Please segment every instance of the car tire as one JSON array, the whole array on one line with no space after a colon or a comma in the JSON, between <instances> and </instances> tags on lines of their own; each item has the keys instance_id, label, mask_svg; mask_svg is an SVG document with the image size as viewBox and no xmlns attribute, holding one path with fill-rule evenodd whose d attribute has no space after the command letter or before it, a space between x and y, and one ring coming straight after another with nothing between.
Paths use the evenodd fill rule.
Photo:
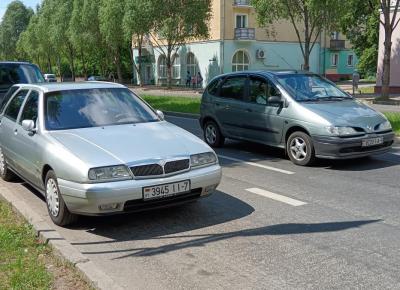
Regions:
<instances>
[{"instance_id":1,"label":"car tire","mask_svg":"<svg viewBox=\"0 0 400 290\"><path fill-rule=\"evenodd\" d=\"M204 138L204 139L208 145L215 148L220 147L222 147L225 141L225 137L222 134L216 122L210 120L206 122L203 128Z\"/></svg>"},{"instance_id":2,"label":"car tire","mask_svg":"<svg viewBox=\"0 0 400 290\"><path fill-rule=\"evenodd\" d=\"M12 181L16 179L16 175L10 170L7 164L5 157L1 148L0 149L0 177L5 181Z\"/></svg>"},{"instance_id":3,"label":"car tire","mask_svg":"<svg viewBox=\"0 0 400 290\"><path fill-rule=\"evenodd\" d=\"M56 225L61 226L65 226L73 224L77 219L77 215L70 213L63 199L58 186L57 178L53 170L49 170L46 175L45 182L45 194L47 207L49 216Z\"/></svg>"},{"instance_id":4,"label":"car tire","mask_svg":"<svg viewBox=\"0 0 400 290\"><path fill-rule=\"evenodd\" d=\"M315 151L313 143L311 137L307 134L298 130L297 132L292 133L289 137L287 141L286 147L287 153L290 159L294 164L302 166L308 166L312 165L315 160Z\"/></svg>"}]
</instances>

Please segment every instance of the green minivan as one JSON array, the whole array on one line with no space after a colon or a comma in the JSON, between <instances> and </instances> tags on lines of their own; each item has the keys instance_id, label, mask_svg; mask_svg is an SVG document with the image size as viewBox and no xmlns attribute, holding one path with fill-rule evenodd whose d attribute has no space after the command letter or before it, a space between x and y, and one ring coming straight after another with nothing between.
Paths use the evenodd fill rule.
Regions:
<instances>
[{"instance_id":1,"label":"green minivan","mask_svg":"<svg viewBox=\"0 0 400 290\"><path fill-rule=\"evenodd\" d=\"M304 166L311 165L316 158L337 159L346 159L363 157L389 151L394 141L394 133L390 123L384 115L355 99L350 95L338 88L335 84L316 74L306 72L290 71L267 71L251 72L247 71L225 74L214 78L207 87L202 97L200 123L204 133L204 138L211 147L219 147L223 145L226 138L252 141L285 149L289 157L293 163Z\"/></svg>"}]
</instances>

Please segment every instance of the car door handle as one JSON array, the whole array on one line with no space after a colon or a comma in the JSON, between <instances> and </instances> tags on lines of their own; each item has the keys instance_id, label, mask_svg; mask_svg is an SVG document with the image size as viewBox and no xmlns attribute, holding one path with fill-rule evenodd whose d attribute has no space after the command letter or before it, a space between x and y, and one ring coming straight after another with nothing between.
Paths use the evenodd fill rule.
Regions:
<instances>
[{"instance_id":1,"label":"car door handle","mask_svg":"<svg viewBox=\"0 0 400 290\"><path fill-rule=\"evenodd\" d=\"M249 108L248 109L247 107L246 112L253 112L253 110Z\"/></svg>"},{"instance_id":2,"label":"car door handle","mask_svg":"<svg viewBox=\"0 0 400 290\"><path fill-rule=\"evenodd\" d=\"M14 129L14 135L17 135L18 133L18 129Z\"/></svg>"}]
</instances>

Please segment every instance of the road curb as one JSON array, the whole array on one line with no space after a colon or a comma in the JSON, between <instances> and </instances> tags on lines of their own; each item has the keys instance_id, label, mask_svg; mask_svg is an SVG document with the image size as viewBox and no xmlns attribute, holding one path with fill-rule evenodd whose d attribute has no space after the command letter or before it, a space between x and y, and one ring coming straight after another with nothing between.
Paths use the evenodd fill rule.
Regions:
<instances>
[{"instance_id":1,"label":"road curb","mask_svg":"<svg viewBox=\"0 0 400 290\"><path fill-rule=\"evenodd\" d=\"M183 113L179 112L164 111L164 114L168 116L172 116L186 118L195 119L199 119L200 115L198 114Z\"/></svg>"},{"instance_id":2,"label":"road curb","mask_svg":"<svg viewBox=\"0 0 400 290\"><path fill-rule=\"evenodd\" d=\"M124 289L96 266L94 263L84 256L74 247L69 243L53 228L23 201L18 199L4 181L0 181L0 198L11 204L14 210L26 219L33 227L39 240L44 243L49 245L53 250L54 254L63 261L71 264L77 269L82 278L88 282L93 288L100 290L104 290L115 289L120 290Z\"/></svg>"}]
</instances>

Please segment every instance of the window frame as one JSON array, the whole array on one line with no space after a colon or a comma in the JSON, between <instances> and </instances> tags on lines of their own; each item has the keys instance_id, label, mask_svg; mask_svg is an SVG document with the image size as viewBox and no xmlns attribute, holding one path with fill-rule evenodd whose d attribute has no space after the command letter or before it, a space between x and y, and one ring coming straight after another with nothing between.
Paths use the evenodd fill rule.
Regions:
<instances>
[{"instance_id":1,"label":"window frame","mask_svg":"<svg viewBox=\"0 0 400 290\"><path fill-rule=\"evenodd\" d=\"M240 74L236 75L230 75L221 80L218 89L218 95L216 95L214 96L225 100L232 100L242 102L246 102L246 100L248 93L248 88L249 88L248 84L249 78L248 74ZM241 78L245 79L243 93L240 99L238 99L230 97L225 97L221 96L221 93L223 85L229 80L231 79L235 79L236 78Z\"/></svg>"},{"instance_id":2,"label":"window frame","mask_svg":"<svg viewBox=\"0 0 400 290\"><path fill-rule=\"evenodd\" d=\"M235 27L233 28L239 29L243 29L248 28L248 22L249 18L248 14L242 13L236 13L235 16L235 24L234 22ZM238 17L242 18L241 19L240 24L240 28L238 25Z\"/></svg>"},{"instance_id":3,"label":"window frame","mask_svg":"<svg viewBox=\"0 0 400 290\"><path fill-rule=\"evenodd\" d=\"M262 106L267 107L273 107L277 105L268 103L268 98L272 96L270 93L271 92L271 88L273 88L280 93L280 97L284 99L282 92L272 80L267 77L259 75L250 75L252 74L248 75L247 93L247 97L246 102L250 103L250 104ZM251 84L252 78L255 79L261 80L265 82L267 86L266 104L262 104L255 102L251 101Z\"/></svg>"},{"instance_id":4,"label":"window frame","mask_svg":"<svg viewBox=\"0 0 400 290\"><path fill-rule=\"evenodd\" d=\"M37 93L37 99L38 97L37 104L37 115L36 120L32 120L35 122L35 126L37 126L37 124L39 117L40 96L40 91L33 89L32 89L28 92L30 93L26 96L24 101L21 107L18 117L17 123L21 125L22 125L22 120L23 122L22 116L26 107L26 106L30 99L32 95L32 93Z\"/></svg>"},{"instance_id":5,"label":"window frame","mask_svg":"<svg viewBox=\"0 0 400 290\"><path fill-rule=\"evenodd\" d=\"M158 78L161 79L166 79L167 77L167 70L166 57L162 54L161 54L158 59Z\"/></svg>"},{"instance_id":6,"label":"window frame","mask_svg":"<svg viewBox=\"0 0 400 290\"><path fill-rule=\"evenodd\" d=\"M232 72L244 72L249 70L251 62L249 53L245 50L244 49L240 49L240 50L235 51L235 53L233 54L231 63L232 67ZM242 63L238 62L234 62L235 58L238 53L243 53L243 61ZM243 68L243 70L238 70L238 66L242 66ZM245 56L247 57L248 63L245 63ZM244 69L245 66L247 66L247 69ZM235 66L235 70L233 69Z\"/></svg>"},{"instance_id":7,"label":"window frame","mask_svg":"<svg viewBox=\"0 0 400 290\"><path fill-rule=\"evenodd\" d=\"M347 56L347 60L346 62L348 67L354 67L354 54L348 54ZM350 58L351 60L351 65L349 62Z\"/></svg>"},{"instance_id":8,"label":"window frame","mask_svg":"<svg viewBox=\"0 0 400 290\"><path fill-rule=\"evenodd\" d=\"M331 66L334 67L338 67L339 61L339 55L338 53L335 53L331 54Z\"/></svg>"},{"instance_id":9,"label":"window frame","mask_svg":"<svg viewBox=\"0 0 400 290\"><path fill-rule=\"evenodd\" d=\"M16 92L9 100L5 107L4 108L3 117L8 119L13 122L17 123L21 113L21 109L22 109L26 100L27 96L29 96L31 89L27 88L22 88ZM15 119L11 117L6 114L7 110L9 107L11 103L19 94L19 93L23 92L26 91L26 93L23 100L22 101L17 114L16 119Z\"/></svg>"}]
</instances>

